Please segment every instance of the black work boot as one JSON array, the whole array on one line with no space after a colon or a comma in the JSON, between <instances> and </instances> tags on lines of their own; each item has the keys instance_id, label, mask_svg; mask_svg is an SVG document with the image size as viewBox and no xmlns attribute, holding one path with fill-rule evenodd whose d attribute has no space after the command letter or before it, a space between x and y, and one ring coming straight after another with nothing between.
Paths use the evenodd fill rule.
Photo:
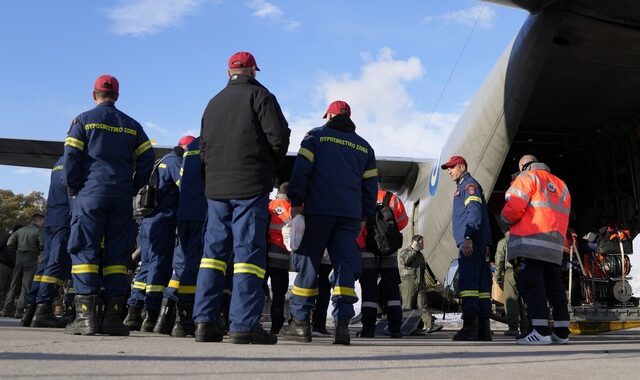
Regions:
<instances>
[{"instance_id":1,"label":"black work boot","mask_svg":"<svg viewBox=\"0 0 640 380\"><path fill-rule=\"evenodd\" d=\"M312 335L311 328L309 320L301 320L291 319L286 327L282 328L280 332L280 336L287 340L291 340L299 342L312 342Z\"/></svg>"},{"instance_id":2,"label":"black work boot","mask_svg":"<svg viewBox=\"0 0 640 380\"><path fill-rule=\"evenodd\" d=\"M128 305L128 313L124 321L124 325L128 326L130 331L140 331L141 326L143 321L142 308L137 305Z\"/></svg>"},{"instance_id":3,"label":"black work boot","mask_svg":"<svg viewBox=\"0 0 640 380\"><path fill-rule=\"evenodd\" d=\"M481 341L492 341L492 333L490 327L490 320L487 316L487 318L479 318L478 331L478 340Z\"/></svg>"},{"instance_id":4,"label":"black work boot","mask_svg":"<svg viewBox=\"0 0 640 380\"><path fill-rule=\"evenodd\" d=\"M452 338L452 340L457 341L478 341L478 318L476 314L467 314L463 313L462 317L463 321L463 326Z\"/></svg>"},{"instance_id":5,"label":"black work boot","mask_svg":"<svg viewBox=\"0 0 640 380\"><path fill-rule=\"evenodd\" d=\"M31 326L32 320L34 316L36 308L36 304L31 303L27 303L24 309L21 319L20 325L23 327L27 327Z\"/></svg>"},{"instance_id":6,"label":"black work boot","mask_svg":"<svg viewBox=\"0 0 640 380\"><path fill-rule=\"evenodd\" d=\"M246 332L230 332L229 335L231 343L236 344L257 344L272 345L277 343L277 336L264 330L260 325L252 331Z\"/></svg>"},{"instance_id":7,"label":"black work boot","mask_svg":"<svg viewBox=\"0 0 640 380\"><path fill-rule=\"evenodd\" d=\"M74 321L67 325L65 329L65 334L78 335L95 335L98 331L95 309L96 309L96 294L88 295L78 295L75 296L76 314Z\"/></svg>"},{"instance_id":8,"label":"black work boot","mask_svg":"<svg viewBox=\"0 0 640 380\"><path fill-rule=\"evenodd\" d=\"M184 303L178 302L176 306L177 310L175 323L171 332L171 336L178 337L195 336L195 325L192 314L194 305L193 303Z\"/></svg>"},{"instance_id":9,"label":"black work boot","mask_svg":"<svg viewBox=\"0 0 640 380\"><path fill-rule=\"evenodd\" d=\"M125 302L125 297L113 297L107 300L103 315L102 322L99 333L114 336L130 336L129 327L123 324L121 318L122 308Z\"/></svg>"},{"instance_id":10,"label":"black work boot","mask_svg":"<svg viewBox=\"0 0 640 380\"><path fill-rule=\"evenodd\" d=\"M60 328L64 328L67 324L64 318L57 317L53 314L52 305L51 303L41 303L36 306L35 314L31 323L31 327L39 327Z\"/></svg>"},{"instance_id":11,"label":"black work boot","mask_svg":"<svg viewBox=\"0 0 640 380\"><path fill-rule=\"evenodd\" d=\"M69 303L65 302L63 318L66 324L72 323L75 318L76 313L75 309L75 305L73 302Z\"/></svg>"},{"instance_id":12,"label":"black work boot","mask_svg":"<svg viewBox=\"0 0 640 380\"><path fill-rule=\"evenodd\" d=\"M153 332L153 330L157 322L159 315L159 310L150 310L145 308L144 311L145 317L140 328L141 333L142 332Z\"/></svg>"},{"instance_id":13,"label":"black work boot","mask_svg":"<svg viewBox=\"0 0 640 380\"><path fill-rule=\"evenodd\" d=\"M357 337L364 338L374 338L375 336L375 325L365 324L364 323L361 331L357 333Z\"/></svg>"},{"instance_id":14,"label":"black work boot","mask_svg":"<svg viewBox=\"0 0 640 380\"><path fill-rule=\"evenodd\" d=\"M335 327L334 339L333 344L350 345L350 338L348 326L350 320L346 319L341 320L337 320Z\"/></svg>"},{"instance_id":15,"label":"black work boot","mask_svg":"<svg viewBox=\"0 0 640 380\"><path fill-rule=\"evenodd\" d=\"M220 319L214 323L197 322L195 325L195 342L222 342L224 334L224 330L223 323Z\"/></svg>"},{"instance_id":16,"label":"black work boot","mask_svg":"<svg viewBox=\"0 0 640 380\"><path fill-rule=\"evenodd\" d=\"M176 318L176 303L173 299L167 298L163 298L162 303L160 309L159 316L155 325L152 332L159 334L170 335L174 323Z\"/></svg>"}]
</instances>

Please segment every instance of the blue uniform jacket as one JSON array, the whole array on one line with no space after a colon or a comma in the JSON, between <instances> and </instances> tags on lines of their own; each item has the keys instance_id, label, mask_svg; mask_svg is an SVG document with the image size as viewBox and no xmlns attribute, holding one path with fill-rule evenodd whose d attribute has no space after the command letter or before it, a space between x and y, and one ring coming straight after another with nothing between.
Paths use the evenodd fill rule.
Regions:
<instances>
[{"instance_id":1,"label":"blue uniform jacket","mask_svg":"<svg viewBox=\"0 0 640 380\"><path fill-rule=\"evenodd\" d=\"M355 124L345 115L338 115L321 127L309 131L303 140L291 174L288 196L293 207L304 205L304 213L309 214L346 217L361 220L372 214L376 207L377 195L377 174L375 154L368 142L355 133Z\"/></svg>"},{"instance_id":2,"label":"blue uniform jacket","mask_svg":"<svg viewBox=\"0 0 640 380\"><path fill-rule=\"evenodd\" d=\"M57 160L52 169L49 190L47 200L47 210L44 223L44 227L51 227L70 226L70 213L69 200L67 190L66 179L64 173L64 155Z\"/></svg>"},{"instance_id":3,"label":"blue uniform jacket","mask_svg":"<svg viewBox=\"0 0 640 380\"><path fill-rule=\"evenodd\" d=\"M454 238L457 246L463 243L466 237L471 238L475 244L481 243L485 246L491 245L491 235L488 212L482 188L478 182L467 172L458 182L457 188L453 200L452 225Z\"/></svg>"},{"instance_id":4,"label":"blue uniform jacket","mask_svg":"<svg viewBox=\"0 0 640 380\"><path fill-rule=\"evenodd\" d=\"M173 151L167 154L160 159L157 168L157 179L155 184L157 189L156 197L157 205L156 210L163 211L176 212L179 201L179 192L178 185L180 178L180 169L182 162L182 156L184 152L181 147L176 147Z\"/></svg>"},{"instance_id":5,"label":"blue uniform jacket","mask_svg":"<svg viewBox=\"0 0 640 380\"><path fill-rule=\"evenodd\" d=\"M179 181L180 195L179 193L180 200L177 213L177 219L180 221L204 221L207 211L207 201L206 201L204 184L201 172L202 168L200 152L200 137L197 137L192 143L188 145L187 150L183 156L182 167L180 170L181 177Z\"/></svg>"},{"instance_id":6,"label":"blue uniform jacket","mask_svg":"<svg viewBox=\"0 0 640 380\"><path fill-rule=\"evenodd\" d=\"M96 197L131 197L148 181L155 159L154 151L146 134L139 123L116 108L113 102L106 101L99 104L94 108L77 116L73 121L65 141L64 165L69 195L79 194Z\"/></svg>"}]
</instances>

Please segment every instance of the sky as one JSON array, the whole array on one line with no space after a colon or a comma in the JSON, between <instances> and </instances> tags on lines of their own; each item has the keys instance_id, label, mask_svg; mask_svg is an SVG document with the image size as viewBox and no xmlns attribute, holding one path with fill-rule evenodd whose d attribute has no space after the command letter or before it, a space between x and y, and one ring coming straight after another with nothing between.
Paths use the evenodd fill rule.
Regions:
<instances>
[{"instance_id":1,"label":"sky","mask_svg":"<svg viewBox=\"0 0 640 380\"><path fill-rule=\"evenodd\" d=\"M399 2L354 0L225 0L31 1L4 1L0 7L0 130L0 137L63 141L74 116L95 106L90 95L95 77L108 72L120 80L119 108L140 122L151 139L161 146L173 146L185 134L198 135L201 115L209 99L227 85L227 59L236 51L251 51L260 69L257 79L276 95L292 131L289 151L296 152L306 131L323 124L322 116L331 100L345 100L350 104L357 132L371 143L378 157L438 158L440 150L462 112L508 44L515 36L527 16L526 11L472 0L408 0ZM0 188L20 193L39 191L48 193L49 170L0 165Z\"/></svg>"}]
</instances>

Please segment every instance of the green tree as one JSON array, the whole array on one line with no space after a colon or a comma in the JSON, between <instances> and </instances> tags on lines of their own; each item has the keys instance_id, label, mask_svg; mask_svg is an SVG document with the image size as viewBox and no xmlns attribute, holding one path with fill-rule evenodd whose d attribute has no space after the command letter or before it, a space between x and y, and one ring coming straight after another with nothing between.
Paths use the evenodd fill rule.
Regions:
<instances>
[{"instance_id":1,"label":"green tree","mask_svg":"<svg viewBox=\"0 0 640 380\"><path fill-rule=\"evenodd\" d=\"M26 195L20 194L15 194L9 190L4 190L0 189L0 231L7 231L17 224L25 225L29 223L32 215L36 213L44 214L46 207L46 200L43 193L35 191Z\"/></svg>"}]
</instances>

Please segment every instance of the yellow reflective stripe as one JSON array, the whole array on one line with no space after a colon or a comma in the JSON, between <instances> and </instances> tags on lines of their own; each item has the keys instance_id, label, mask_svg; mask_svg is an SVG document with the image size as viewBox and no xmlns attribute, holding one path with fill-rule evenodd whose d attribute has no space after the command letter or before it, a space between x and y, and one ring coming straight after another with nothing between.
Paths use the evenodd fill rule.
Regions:
<instances>
[{"instance_id":1,"label":"yellow reflective stripe","mask_svg":"<svg viewBox=\"0 0 640 380\"><path fill-rule=\"evenodd\" d=\"M165 286L161 285L147 285L146 288L146 292L163 292L165 288Z\"/></svg>"},{"instance_id":2,"label":"yellow reflective stripe","mask_svg":"<svg viewBox=\"0 0 640 380\"><path fill-rule=\"evenodd\" d=\"M43 275L39 281L42 282L48 283L55 284L59 286L63 286L64 285L64 281L60 279L50 276L45 276ZM35 278L34 276L34 281L36 281Z\"/></svg>"},{"instance_id":3,"label":"yellow reflective stripe","mask_svg":"<svg viewBox=\"0 0 640 380\"><path fill-rule=\"evenodd\" d=\"M84 149L84 142L78 139L71 137L67 137L64 144L75 148L81 151L85 150Z\"/></svg>"},{"instance_id":4,"label":"yellow reflective stripe","mask_svg":"<svg viewBox=\"0 0 640 380\"><path fill-rule=\"evenodd\" d=\"M294 285L291 291L293 295L295 295L303 297L310 297L317 296L319 293L319 288L301 288Z\"/></svg>"},{"instance_id":5,"label":"yellow reflective stripe","mask_svg":"<svg viewBox=\"0 0 640 380\"><path fill-rule=\"evenodd\" d=\"M362 179L367 179L375 177L379 176L378 175L377 167L373 169L370 169L365 171L362 177Z\"/></svg>"},{"instance_id":6,"label":"yellow reflective stripe","mask_svg":"<svg viewBox=\"0 0 640 380\"><path fill-rule=\"evenodd\" d=\"M464 203L465 208L469 202L474 201L481 203L482 202L480 197L476 196L468 196Z\"/></svg>"},{"instance_id":7,"label":"yellow reflective stripe","mask_svg":"<svg viewBox=\"0 0 640 380\"><path fill-rule=\"evenodd\" d=\"M36 275L33 277L33 281L36 282L41 282L42 276L40 275Z\"/></svg>"},{"instance_id":8,"label":"yellow reflective stripe","mask_svg":"<svg viewBox=\"0 0 640 380\"><path fill-rule=\"evenodd\" d=\"M166 287L177 289L180 287L180 281L174 280L170 280L168 286Z\"/></svg>"},{"instance_id":9,"label":"yellow reflective stripe","mask_svg":"<svg viewBox=\"0 0 640 380\"><path fill-rule=\"evenodd\" d=\"M151 141L147 140L148 141L144 142L137 147L134 152L135 152L136 155L140 155L152 147Z\"/></svg>"},{"instance_id":10,"label":"yellow reflective stripe","mask_svg":"<svg viewBox=\"0 0 640 380\"><path fill-rule=\"evenodd\" d=\"M175 184L176 186L180 186L180 179L178 179Z\"/></svg>"},{"instance_id":11,"label":"yellow reflective stripe","mask_svg":"<svg viewBox=\"0 0 640 380\"><path fill-rule=\"evenodd\" d=\"M198 155L200 154L200 150L198 148L197 150L193 150L187 151L183 154L183 157L185 157L193 155Z\"/></svg>"},{"instance_id":12,"label":"yellow reflective stripe","mask_svg":"<svg viewBox=\"0 0 640 380\"><path fill-rule=\"evenodd\" d=\"M196 286L191 286L181 285L178 290L178 293L181 294L195 294L196 290Z\"/></svg>"},{"instance_id":13,"label":"yellow reflective stripe","mask_svg":"<svg viewBox=\"0 0 640 380\"><path fill-rule=\"evenodd\" d=\"M476 290L464 290L466 291L461 291L460 294L461 297L477 297L479 296L479 292Z\"/></svg>"},{"instance_id":14,"label":"yellow reflective stripe","mask_svg":"<svg viewBox=\"0 0 640 380\"><path fill-rule=\"evenodd\" d=\"M61 170L63 169L63 165L58 165L54 167L53 166L52 171L56 171Z\"/></svg>"},{"instance_id":15,"label":"yellow reflective stripe","mask_svg":"<svg viewBox=\"0 0 640 380\"><path fill-rule=\"evenodd\" d=\"M227 265L224 261L215 259L207 258L201 258L200 268L215 269L222 271L224 273L226 273L226 269Z\"/></svg>"},{"instance_id":16,"label":"yellow reflective stripe","mask_svg":"<svg viewBox=\"0 0 640 380\"><path fill-rule=\"evenodd\" d=\"M348 296L352 297L357 298L357 295L354 288L344 287L335 286L333 289L333 295L336 296Z\"/></svg>"},{"instance_id":17,"label":"yellow reflective stripe","mask_svg":"<svg viewBox=\"0 0 640 380\"><path fill-rule=\"evenodd\" d=\"M266 272L265 269L261 268L258 266L253 264L247 263L238 263L234 264L234 274L238 273L242 273L253 274L262 279L264 278Z\"/></svg>"},{"instance_id":18,"label":"yellow reflective stripe","mask_svg":"<svg viewBox=\"0 0 640 380\"><path fill-rule=\"evenodd\" d=\"M298 153L309 160L312 164L314 161L314 153L309 150L305 148L301 147Z\"/></svg>"},{"instance_id":19,"label":"yellow reflective stripe","mask_svg":"<svg viewBox=\"0 0 640 380\"><path fill-rule=\"evenodd\" d=\"M162 163L158 165L158 168L166 169L167 167L167 165L163 163Z\"/></svg>"},{"instance_id":20,"label":"yellow reflective stripe","mask_svg":"<svg viewBox=\"0 0 640 380\"><path fill-rule=\"evenodd\" d=\"M76 293L75 288L71 287L72 288L68 288L66 292L69 293Z\"/></svg>"},{"instance_id":21,"label":"yellow reflective stripe","mask_svg":"<svg viewBox=\"0 0 640 380\"><path fill-rule=\"evenodd\" d=\"M480 299L487 299L491 298L491 293L489 292L479 292L478 297Z\"/></svg>"},{"instance_id":22,"label":"yellow reflective stripe","mask_svg":"<svg viewBox=\"0 0 640 380\"><path fill-rule=\"evenodd\" d=\"M142 282L135 281L133 287L133 288L141 290L145 290L146 288L146 283Z\"/></svg>"},{"instance_id":23,"label":"yellow reflective stripe","mask_svg":"<svg viewBox=\"0 0 640 380\"><path fill-rule=\"evenodd\" d=\"M113 265L111 266L107 266L103 268L103 275L122 274L123 274L127 275L128 273L127 267L123 265Z\"/></svg>"},{"instance_id":24,"label":"yellow reflective stripe","mask_svg":"<svg viewBox=\"0 0 640 380\"><path fill-rule=\"evenodd\" d=\"M97 274L99 271L99 265L95 264L78 264L72 266L72 270L71 273L74 274L95 273Z\"/></svg>"},{"instance_id":25,"label":"yellow reflective stripe","mask_svg":"<svg viewBox=\"0 0 640 380\"><path fill-rule=\"evenodd\" d=\"M184 169L182 166L179 171L179 175L182 176L183 176L184 170Z\"/></svg>"}]
</instances>

